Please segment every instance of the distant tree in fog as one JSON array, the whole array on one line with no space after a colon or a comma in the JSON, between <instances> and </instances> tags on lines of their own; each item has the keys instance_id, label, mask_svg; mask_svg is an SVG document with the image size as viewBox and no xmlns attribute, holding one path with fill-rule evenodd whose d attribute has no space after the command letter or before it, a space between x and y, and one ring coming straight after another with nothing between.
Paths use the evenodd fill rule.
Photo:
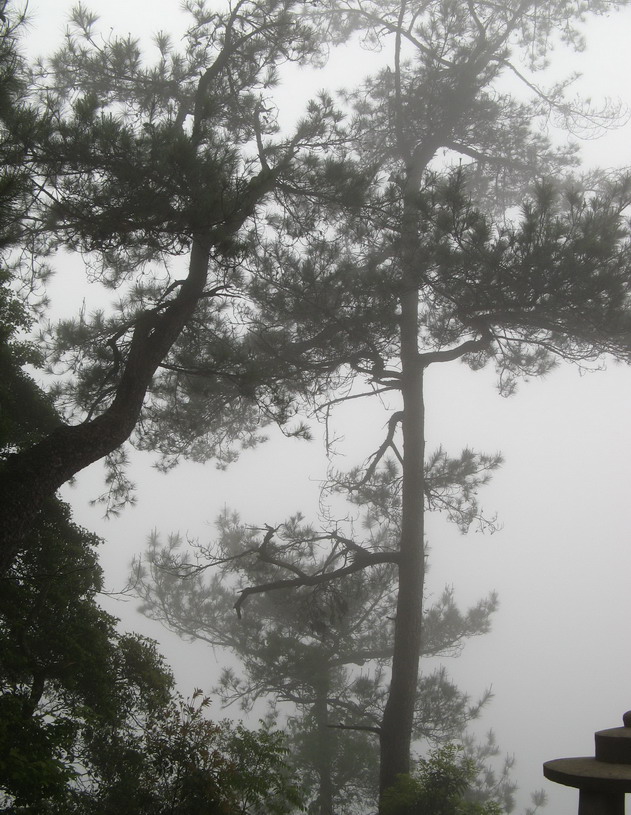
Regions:
<instances>
[{"instance_id":1,"label":"distant tree in fog","mask_svg":"<svg viewBox=\"0 0 631 815\"><path fill-rule=\"evenodd\" d=\"M395 467L391 467L392 483L382 479L379 489L362 489L353 499L362 514L352 524L332 521L317 529L298 515L275 528L257 529L244 525L235 514L226 512L217 520L217 543L188 547L175 535L164 545L154 533L143 558L137 562L131 577L136 593L143 599L142 612L186 638L196 639L227 650L238 656L240 668L223 670L218 690L225 704L238 703L248 712L260 700L268 700L284 721L292 742L291 758L310 788L312 810L320 815L372 807L377 790L379 731L388 689L388 670L392 655L396 571L388 561L400 534L400 503ZM442 665L418 677L413 738L429 745L461 738L468 722L478 716L489 695L474 703L450 681ZM462 614L448 588L424 613L423 653L426 658L457 654L468 638L487 633L497 601L493 593ZM474 478L450 481L444 471L431 488L462 524L464 516L484 522L474 497ZM354 568L376 548L384 552L381 566ZM496 800L512 791L504 775L497 789L486 792ZM312 584L291 585L295 576L297 584L306 573L314 576ZM268 589L247 595L251 586Z\"/></svg>"},{"instance_id":2,"label":"distant tree in fog","mask_svg":"<svg viewBox=\"0 0 631 815\"><path fill-rule=\"evenodd\" d=\"M314 409L328 416L336 401L376 395L391 409L387 429L363 467L335 479L349 494L378 489L384 476L396 482L401 504L401 532L397 547L389 553L398 570L398 594L393 641L392 678L380 728L382 793L409 771L419 661L422 647L425 549L424 508L442 504L427 479L429 461L450 479L455 472L484 473L485 458L470 450L452 458L444 451L426 454L424 426L424 374L429 366L460 360L474 369L495 363L502 394L512 393L519 378L544 375L561 359L589 365L608 355L626 362L631 356L631 241L627 216L631 185L625 173L572 175L576 154L572 146L558 149L544 135L550 115L570 128L595 123L597 113L571 106L564 97L564 84L542 92L534 73L543 68L555 31L574 43L580 38L575 28L585 8L574 3L534 3L355 3L334 1L316 6L314 15L333 14L340 40L356 31L375 48L391 44L389 65L346 96L355 116L353 149L363 167L373 172L372 193L344 218L325 219L326 229L301 231L298 224L317 220L308 198L293 221L282 220L259 257L254 324L261 326L260 337L288 367L323 366L313 349L299 357L294 351L301 336L322 336L324 348L347 347L342 386L325 404L313 399ZM317 578L328 580L379 562L384 553L376 546L361 555L344 553L352 562ZM285 563L285 586L310 585L316 575L298 575L291 563ZM279 576L246 592L283 588ZM604 13L615 5L595 2L588 10ZM507 73L524 81L501 84ZM330 556L341 551L335 541ZM264 326L277 326L275 336Z\"/></svg>"}]
</instances>

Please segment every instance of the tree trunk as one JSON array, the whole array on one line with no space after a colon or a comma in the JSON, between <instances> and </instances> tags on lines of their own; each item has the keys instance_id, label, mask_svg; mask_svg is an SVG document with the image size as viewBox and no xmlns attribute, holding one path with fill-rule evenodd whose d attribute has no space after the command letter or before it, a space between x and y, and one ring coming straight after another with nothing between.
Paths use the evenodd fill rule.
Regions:
<instances>
[{"instance_id":1,"label":"tree trunk","mask_svg":"<svg viewBox=\"0 0 631 815\"><path fill-rule=\"evenodd\" d=\"M380 799L386 789L395 785L398 774L408 774L410 769L410 752L419 669L425 560L424 541L424 458L425 454L423 384L424 365L418 350L420 268L421 260L418 250L418 206L417 199L423 173L437 146L429 142L418 146L406 161L406 182L404 191L399 251L400 269L400 357L401 371L403 462L402 467L402 506L398 590L394 634L391 682L380 733Z\"/></svg>"},{"instance_id":2,"label":"tree trunk","mask_svg":"<svg viewBox=\"0 0 631 815\"><path fill-rule=\"evenodd\" d=\"M402 297L401 333L402 341L403 455L402 516L398 589L394 636L391 683L381 726L380 745L380 793L395 785L397 775L410 772L410 752L420 655L425 556L424 547L424 430L423 371L417 349L418 295L415 288Z\"/></svg>"},{"instance_id":3,"label":"tree trunk","mask_svg":"<svg viewBox=\"0 0 631 815\"><path fill-rule=\"evenodd\" d=\"M209 244L205 241L196 240L192 246L188 275L171 304L162 311L145 311L137 320L128 354L114 400L103 413L79 425L63 424L33 446L8 457L0 469L0 576L7 572L45 501L63 484L84 468L113 451L129 438L138 420L144 399L154 374L193 312L206 284L209 264Z\"/></svg>"},{"instance_id":4,"label":"tree trunk","mask_svg":"<svg viewBox=\"0 0 631 815\"><path fill-rule=\"evenodd\" d=\"M333 815L333 791L332 768L333 763L332 746L333 733L328 722L328 676L324 676L315 686L316 699L313 708L316 727L317 751L317 768L319 781L318 792L318 815Z\"/></svg>"}]
</instances>

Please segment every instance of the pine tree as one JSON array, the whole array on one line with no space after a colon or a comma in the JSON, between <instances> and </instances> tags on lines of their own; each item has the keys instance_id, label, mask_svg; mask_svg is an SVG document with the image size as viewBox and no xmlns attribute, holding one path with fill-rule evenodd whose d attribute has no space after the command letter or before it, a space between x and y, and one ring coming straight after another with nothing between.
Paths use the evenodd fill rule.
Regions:
<instances>
[{"instance_id":1,"label":"pine tree","mask_svg":"<svg viewBox=\"0 0 631 815\"><path fill-rule=\"evenodd\" d=\"M196 418L195 384L182 368L182 359L169 356L175 342L203 326L205 340L214 342L213 359L203 371L212 381L212 400L205 391L204 416L211 418L210 440L189 443L190 455L224 454L231 444L254 444L261 413L251 394L262 373L250 359L247 333L234 304L249 278L248 265L266 207L282 185L287 205L317 181L323 194L335 193L321 153L338 137L339 115L328 97L313 101L290 135L279 133L271 92L282 64L317 59L317 42L296 1L247 0L216 13L199 1L186 6L191 22L179 53L165 34L157 35L158 58L154 64L144 63L136 40L113 35L101 42L96 32L97 18L80 5L73 11L68 39L40 76L32 92L54 126L52 133L38 134L24 166L46 180L42 193L29 209L29 229L24 238L38 252L62 247L85 254L88 275L122 291L121 301L114 315L99 313L62 324L51 342L50 365L67 364L72 381L59 386L58 405L66 409L66 421L36 443L5 458L0 473L1 540L0 569L7 570L42 503L79 470L107 455L114 454L138 426L140 445L154 446L154 417L172 395L182 398L182 377L190 387L190 422ZM171 270L170 258L187 257L188 268L179 276Z\"/></svg>"},{"instance_id":2,"label":"pine tree","mask_svg":"<svg viewBox=\"0 0 631 815\"><path fill-rule=\"evenodd\" d=\"M229 651L238 657L241 669L224 669L218 690L225 704L238 703L247 711L263 698L285 715L293 744L292 755L300 774L311 782L312 808L320 815L373 805L378 773L378 740L387 692L388 667L391 660L396 573L391 562L368 570L360 564L374 548L384 551L388 560L400 533L400 504L397 489L383 480L378 488L364 489L354 499L363 515L351 524L331 521L319 531L297 515L274 528L258 529L244 525L236 514L225 511L217 521L217 543L189 548L175 535L164 546L153 533L146 554L133 571L133 586L143 601L140 611L180 634ZM468 721L478 716L489 695L474 703L450 681L443 666L418 677L414 737L433 744L461 736ZM463 614L459 610L449 589L425 612L423 652L427 658L457 653L466 639L488 632L497 601L493 593ZM462 490L443 473L433 492L437 495L449 485L448 506L461 523L464 512L474 513L474 505L463 496L473 485L462 480ZM364 527L366 534L358 538L353 528Z\"/></svg>"},{"instance_id":3,"label":"pine tree","mask_svg":"<svg viewBox=\"0 0 631 815\"><path fill-rule=\"evenodd\" d=\"M571 173L576 160L574 147L555 148L538 127L551 113L589 125L598 113L566 103L563 84L543 92L534 75L543 68L555 31L571 44L580 46L578 27L584 13L605 13L619 4L532 3L356 3L331 1L314 8L315 19L333 26L341 42L356 31L372 45L391 44L390 64L347 96L355 114L353 155L373 180L371 194L333 224L321 201L304 200L293 221L279 220L276 238L259 249L259 272L253 284L257 307L251 321L259 331L259 341L287 370L308 371L340 389L324 405L317 390L311 404L322 411L348 394L387 395L394 404L386 436L361 471L338 481L352 493L375 485L384 475L388 453L398 462L401 509L400 538L396 552L366 551L361 563L330 570L327 579L343 577L347 570L377 565L388 554L399 574L391 685L380 728L382 792L394 785L396 777L409 771L416 685L421 648L425 570L424 514L437 500L428 481L424 433L424 373L429 366L461 360L475 369L492 361L497 367L501 392L510 394L520 376L542 376L561 359L587 365L606 354L628 362L631 345L629 230L624 217L631 187L623 172L582 178ZM470 450L451 460L443 451L431 457L438 472L485 472L484 458ZM248 589L247 594L310 583L315 575L292 575L288 566L286 578ZM514 93L499 83L509 72L522 81ZM302 337L321 338L320 346L301 347ZM326 223L322 229L299 230L302 223Z\"/></svg>"}]
</instances>

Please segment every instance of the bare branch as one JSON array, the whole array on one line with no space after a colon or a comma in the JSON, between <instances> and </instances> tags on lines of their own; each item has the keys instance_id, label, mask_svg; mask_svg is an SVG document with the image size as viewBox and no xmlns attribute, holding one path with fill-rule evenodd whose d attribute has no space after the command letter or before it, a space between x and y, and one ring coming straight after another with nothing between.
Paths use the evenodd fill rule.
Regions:
<instances>
[{"instance_id":1,"label":"bare branch","mask_svg":"<svg viewBox=\"0 0 631 815\"><path fill-rule=\"evenodd\" d=\"M400 454L394 444L394 435L398 424L402 422L403 418L403 411L396 411L390 418L388 422L388 432L385 440L376 452L371 456L372 460L360 482L356 485L356 489L366 484L374 474L377 466L389 448L393 450L398 459L402 464L402 459Z\"/></svg>"},{"instance_id":2,"label":"bare branch","mask_svg":"<svg viewBox=\"0 0 631 815\"><path fill-rule=\"evenodd\" d=\"M400 387L401 386L396 385L386 386L380 388L375 388L370 391L364 391L358 394L347 395L336 398L320 405L315 409L319 412L327 409L337 404L343 403L352 400L378 395Z\"/></svg>"},{"instance_id":3,"label":"bare branch","mask_svg":"<svg viewBox=\"0 0 631 815\"><path fill-rule=\"evenodd\" d=\"M286 570L296 575L299 579L303 579L309 577L301 570L292 563L273 556L269 551L269 547L278 528L265 524L266 534L262 543L258 550L259 559L263 562Z\"/></svg>"},{"instance_id":4,"label":"bare branch","mask_svg":"<svg viewBox=\"0 0 631 815\"><path fill-rule=\"evenodd\" d=\"M393 552L377 552L375 553L368 553L350 564L330 572L279 580L245 588L240 593L234 607L239 618L241 618L241 609L246 600L250 595L285 589L319 585L344 577L362 570L368 567L385 563L399 563L399 553Z\"/></svg>"},{"instance_id":5,"label":"bare branch","mask_svg":"<svg viewBox=\"0 0 631 815\"><path fill-rule=\"evenodd\" d=\"M370 732L378 736L382 735L381 734L381 728L377 726L363 725L356 725L334 724L328 724L327 727L335 729L368 732Z\"/></svg>"}]
</instances>

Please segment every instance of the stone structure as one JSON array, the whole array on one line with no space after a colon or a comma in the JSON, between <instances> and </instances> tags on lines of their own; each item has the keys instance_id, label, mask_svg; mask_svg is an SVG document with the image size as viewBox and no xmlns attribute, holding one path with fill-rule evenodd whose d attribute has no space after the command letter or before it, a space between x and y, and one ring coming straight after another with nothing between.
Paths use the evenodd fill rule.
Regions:
<instances>
[{"instance_id":1,"label":"stone structure","mask_svg":"<svg viewBox=\"0 0 631 815\"><path fill-rule=\"evenodd\" d=\"M625 793L631 792L631 710L623 715L624 726L595 732L595 757L579 757L558 759L545 762L543 766L544 776L551 781L576 788L580 790L578 815L625 815Z\"/></svg>"}]
</instances>

